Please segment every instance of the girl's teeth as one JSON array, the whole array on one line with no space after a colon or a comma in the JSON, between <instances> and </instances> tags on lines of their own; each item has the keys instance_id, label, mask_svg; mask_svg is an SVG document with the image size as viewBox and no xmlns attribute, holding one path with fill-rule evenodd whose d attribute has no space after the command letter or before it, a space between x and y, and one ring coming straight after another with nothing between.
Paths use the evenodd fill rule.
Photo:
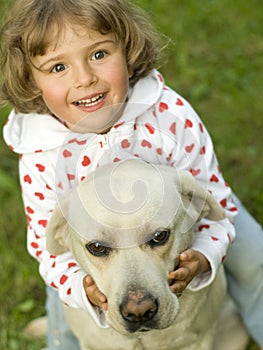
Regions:
<instances>
[{"instance_id":1,"label":"girl's teeth","mask_svg":"<svg viewBox=\"0 0 263 350\"><path fill-rule=\"evenodd\" d=\"M78 106L92 106L96 104L103 96L103 94L100 94L100 95L93 97L89 99L77 101L75 104Z\"/></svg>"}]
</instances>

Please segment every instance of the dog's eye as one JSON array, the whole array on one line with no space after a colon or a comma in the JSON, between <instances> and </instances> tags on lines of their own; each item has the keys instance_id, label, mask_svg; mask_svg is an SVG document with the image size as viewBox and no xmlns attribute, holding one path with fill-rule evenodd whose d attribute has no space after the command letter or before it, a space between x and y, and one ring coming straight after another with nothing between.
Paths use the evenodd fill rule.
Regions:
<instances>
[{"instance_id":1,"label":"dog's eye","mask_svg":"<svg viewBox=\"0 0 263 350\"><path fill-rule=\"evenodd\" d=\"M170 230L168 229L161 229L155 232L153 237L149 242L150 245L152 246L161 245L167 242L168 239L170 235Z\"/></svg>"},{"instance_id":2,"label":"dog's eye","mask_svg":"<svg viewBox=\"0 0 263 350\"><path fill-rule=\"evenodd\" d=\"M110 248L108 247L106 247L99 242L94 242L86 244L86 248L92 255L97 256L105 256L109 254Z\"/></svg>"}]
</instances>

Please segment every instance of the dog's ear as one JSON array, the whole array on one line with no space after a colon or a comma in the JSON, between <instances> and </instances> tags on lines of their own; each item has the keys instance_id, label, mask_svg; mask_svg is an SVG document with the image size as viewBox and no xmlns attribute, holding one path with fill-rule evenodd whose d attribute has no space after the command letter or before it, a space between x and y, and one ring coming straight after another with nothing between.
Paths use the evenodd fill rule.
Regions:
<instances>
[{"instance_id":1,"label":"dog's ear","mask_svg":"<svg viewBox=\"0 0 263 350\"><path fill-rule=\"evenodd\" d=\"M204 217L214 221L225 219L226 215L222 207L210 193L197 183L194 177L190 173L180 170L176 170L176 183L178 187L179 192L181 193L184 204L187 209L187 211L193 219L197 221Z\"/></svg>"},{"instance_id":2,"label":"dog's ear","mask_svg":"<svg viewBox=\"0 0 263 350\"><path fill-rule=\"evenodd\" d=\"M68 248L66 244L66 239L68 235L68 225L66 220L61 210L61 206L57 206L54 210L49 220L46 230L46 240L47 250L53 255L58 255L68 251Z\"/></svg>"}]
</instances>

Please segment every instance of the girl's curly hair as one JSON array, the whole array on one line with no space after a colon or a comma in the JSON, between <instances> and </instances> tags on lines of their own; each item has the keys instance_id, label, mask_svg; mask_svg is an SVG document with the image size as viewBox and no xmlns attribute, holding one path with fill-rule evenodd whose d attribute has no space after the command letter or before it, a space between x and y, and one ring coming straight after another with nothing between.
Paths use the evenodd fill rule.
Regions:
<instances>
[{"instance_id":1,"label":"girl's curly hair","mask_svg":"<svg viewBox=\"0 0 263 350\"><path fill-rule=\"evenodd\" d=\"M129 84L134 85L139 79L149 74L150 70L155 66L161 47L160 37L143 11L128 1L120 0L18 0L15 4L2 27L0 34L0 51L1 85L0 102L9 104L19 112L26 113L34 112L43 113L49 113L39 90L34 81L31 71L31 58L37 55L44 55L50 45L54 43L54 36L59 34L55 40L59 40L66 25L71 24L98 31L102 34L113 33L117 40L121 42L126 56L128 70L133 73Z\"/></svg>"}]
</instances>

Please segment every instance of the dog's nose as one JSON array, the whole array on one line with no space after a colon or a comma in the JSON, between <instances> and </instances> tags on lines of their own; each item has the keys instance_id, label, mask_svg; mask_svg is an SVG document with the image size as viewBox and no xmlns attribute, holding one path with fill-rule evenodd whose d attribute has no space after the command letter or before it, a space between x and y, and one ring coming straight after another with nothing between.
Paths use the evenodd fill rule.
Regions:
<instances>
[{"instance_id":1,"label":"dog's nose","mask_svg":"<svg viewBox=\"0 0 263 350\"><path fill-rule=\"evenodd\" d=\"M132 323L138 323L143 325L146 322L151 320L157 312L158 308L158 303L156 299L154 299L152 295L145 294L143 290L138 290L134 291L129 291L127 301L122 303L120 307L120 312L125 321Z\"/></svg>"}]
</instances>

